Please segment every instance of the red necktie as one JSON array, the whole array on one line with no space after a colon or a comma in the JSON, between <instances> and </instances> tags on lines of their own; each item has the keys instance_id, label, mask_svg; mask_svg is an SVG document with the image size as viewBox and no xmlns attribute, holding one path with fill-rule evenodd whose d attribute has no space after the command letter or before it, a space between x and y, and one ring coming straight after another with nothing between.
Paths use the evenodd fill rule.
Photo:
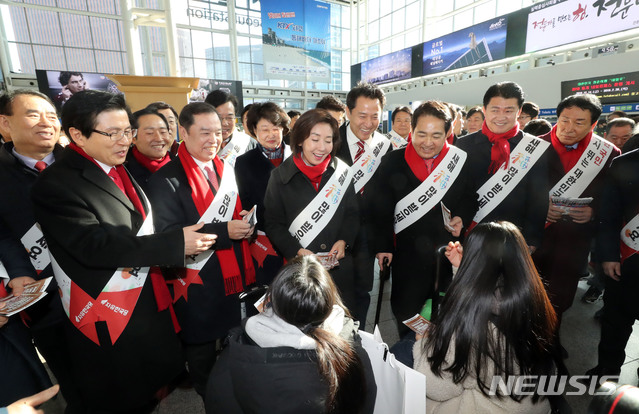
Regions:
<instances>
[{"instance_id":1,"label":"red necktie","mask_svg":"<svg viewBox=\"0 0 639 414\"><path fill-rule=\"evenodd\" d=\"M207 166L204 168L208 176L208 178L212 185L215 191L217 192L219 188L219 185L216 172L209 166Z\"/></svg>"},{"instance_id":2,"label":"red necktie","mask_svg":"<svg viewBox=\"0 0 639 414\"><path fill-rule=\"evenodd\" d=\"M434 160L434 158L430 158L432 159L426 159L425 162L428 172L429 175L432 171Z\"/></svg>"},{"instance_id":3,"label":"red necktie","mask_svg":"<svg viewBox=\"0 0 639 414\"><path fill-rule=\"evenodd\" d=\"M354 162L357 162L360 157L362 156L365 151L364 141L358 140L357 143L358 148L357 152L355 156Z\"/></svg>"},{"instance_id":4,"label":"red necktie","mask_svg":"<svg viewBox=\"0 0 639 414\"><path fill-rule=\"evenodd\" d=\"M115 167L112 167L108 174L108 175L114 182L122 192L126 195L124 184L120 176Z\"/></svg>"},{"instance_id":5,"label":"red necktie","mask_svg":"<svg viewBox=\"0 0 639 414\"><path fill-rule=\"evenodd\" d=\"M34 166L37 171L38 169L38 172L42 172L48 165L43 161L37 161Z\"/></svg>"}]
</instances>

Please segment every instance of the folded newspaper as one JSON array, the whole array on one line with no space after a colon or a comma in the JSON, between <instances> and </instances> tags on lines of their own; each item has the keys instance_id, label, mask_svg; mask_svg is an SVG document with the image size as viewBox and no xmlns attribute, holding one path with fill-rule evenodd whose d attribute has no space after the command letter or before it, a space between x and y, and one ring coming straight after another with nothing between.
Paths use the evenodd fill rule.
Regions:
<instances>
[{"instance_id":1,"label":"folded newspaper","mask_svg":"<svg viewBox=\"0 0 639 414\"><path fill-rule=\"evenodd\" d=\"M26 285L22 294L18 297L11 295L0 299L0 303L4 303L4 307L0 310L0 315L9 317L26 309L40 300L47 294L46 290L53 277L47 277L49 278L42 279L30 284Z\"/></svg>"},{"instance_id":2,"label":"folded newspaper","mask_svg":"<svg viewBox=\"0 0 639 414\"><path fill-rule=\"evenodd\" d=\"M578 198L560 197L553 196L551 199L551 203L555 206L563 210L565 215L569 213L570 208L582 207L589 206L593 199L592 197L582 198Z\"/></svg>"}]
</instances>

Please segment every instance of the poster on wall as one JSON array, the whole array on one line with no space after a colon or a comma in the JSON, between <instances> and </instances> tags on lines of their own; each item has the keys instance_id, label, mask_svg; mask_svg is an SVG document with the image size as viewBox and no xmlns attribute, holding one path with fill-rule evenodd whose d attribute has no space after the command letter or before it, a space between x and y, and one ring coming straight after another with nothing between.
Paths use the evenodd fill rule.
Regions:
<instances>
[{"instance_id":1,"label":"poster on wall","mask_svg":"<svg viewBox=\"0 0 639 414\"><path fill-rule=\"evenodd\" d=\"M305 0L286 2L278 0L261 0L263 46L264 76L268 79L281 79L317 82L330 82L331 47L330 42L330 4L317 0Z\"/></svg>"},{"instance_id":2,"label":"poster on wall","mask_svg":"<svg viewBox=\"0 0 639 414\"><path fill-rule=\"evenodd\" d=\"M235 96L238 100L238 108L236 108L236 113L240 113L244 106L243 101L243 96L242 81L207 79L201 79L199 81L198 88L193 90L189 98L189 103L194 102L204 102L209 93L215 90L223 90L228 93Z\"/></svg>"},{"instance_id":3,"label":"poster on wall","mask_svg":"<svg viewBox=\"0 0 639 414\"><path fill-rule=\"evenodd\" d=\"M602 104L609 104L635 102L639 101L639 72L632 72L619 74L599 76L566 81L561 82L561 98L563 99L571 95L592 94L598 96Z\"/></svg>"},{"instance_id":4,"label":"poster on wall","mask_svg":"<svg viewBox=\"0 0 639 414\"><path fill-rule=\"evenodd\" d=\"M366 61L361 63L361 79L367 82L377 84L381 84L411 78L412 54L412 48L408 48Z\"/></svg>"},{"instance_id":5,"label":"poster on wall","mask_svg":"<svg viewBox=\"0 0 639 414\"><path fill-rule=\"evenodd\" d=\"M103 74L83 72L65 71L53 71L36 69L36 75L39 91L50 97L59 111L72 95L83 90L102 90L114 93L121 94L122 92L117 88L116 84Z\"/></svg>"},{"instance_id":6,"label":"poster on wall","mask_svg":"<svg viewBox=\"0 0 639 414\"><path fill-rule=\"evenodd\" d=\"M550 0L531 7L528 18L525 53L528 53L550 48L639 27L639 5L638 1L618 0Z\"/></svg>"},{"instance_id":7,"label":"poster on wall","mask_svg":"<svg viewBox=\"0 0 639 414\"><path fill-rule=\"evenodd\" d=\"M425 42L423 49L423 75L428 75L445 71L462 68L505 58L507 30L507 17L503 16L455 32L448 35Z\"/></svg>"}]
</instances>

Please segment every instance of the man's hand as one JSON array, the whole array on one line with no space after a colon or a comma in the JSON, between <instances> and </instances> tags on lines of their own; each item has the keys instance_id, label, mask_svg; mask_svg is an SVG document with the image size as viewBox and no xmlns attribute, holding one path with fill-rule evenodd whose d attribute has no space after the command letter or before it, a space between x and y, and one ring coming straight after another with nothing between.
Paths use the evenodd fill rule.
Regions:
<instances>
[{"instance_id":1,"label":"man's hand","mask_svg":"<svg viewBox=\"0 0 639 414\"><path fill-rule=\"evenodd\" d=\"M602 265L603 270L605 274L616 281L620 281L621 272L620 269L620 262L603 262Z\"/></svg>"},{"instance_id":2,"label":"man's hand","mask_svg":"<svg viewBox=\"0 0 639 414\"><path fill-rule=\"evenodd\" d=\"M455 230L451 231L447 229L454 237L459 237L461 233L461 231L463 227L463 222L461 218L457 216L453 217L452 217L450 223L449 221L449 225Z\"/></svg>"},{"instance_id":3,"label":"man's hand","mask_svg":"<svg viewBox=\"0 0 639 414\"><path fill-rule=\"evenodd\" d=\"M203 227L204 223L199 223L194 225L185 227L183 227L185 247L185 256L196 255L205 251L212 247L215 243L218 235L212 234L199 233L196 231Z\"/></svg>"},{"instance_id":4,"label":"man's hand","mask_svg":"<svg viewBox=\"0 0 639 414\"><path fill-rule=\"evenodd\" d=\"M392 261L393 255L394 254L385 252L381 252L376 254L376 258L377 258L380 269L384 266L383 265L384 258L387 258L389 267Z\"/></svg>"},{"instance_id":5,"label":"man's hand","mask_svg":"<svg viewBox=\"0 0 639 414\"><path fill-rule=\"evenodd\" d=\"M592 219L593 211L591 207L587 206L581 207L572 207L569 211L569 215L572 219L572 221L579 224L583 224L588 222Z\"/></svg>"},{"instance_id":6,"label":"man's hand","mask_svg":"<svg viewBox=\"0 0 639 414\"><path fill-rule=\"evenodd\" d=\"M0 328L2 328L8 321L9 320L8 317L2 316L0 316ZM0 309L4 308L5 304L4 302L0 302ZM0 283L2 283L1 281Z\"/></svg>"},{"instance_id":7,"label":"man's hand","mask_svg":"<svg viewBox=\"0 0 639 414\"><path fill-rule=\"evenodd\" d=\"M71 92L68 86L69 85L66 85L62 87L61 92L62 97L64 101L68 100L71 96Z\"/></svg>"},{"instance_id":8,"label":"man's hand","mask_svg":"<svg viewBox=\"0 0 639 414\"><path fill-rule=\"evenodd\" d=\"M336 259L337 260L341 260L345 255L346 242L342 240L337 240L339 241L335 242L330 251L332 255L334 255Z\"/></svg>"},{"instance_id":9,"label":"man's hand","mask_svg":"<svg viewBox=\"0 0 639 414\"><path fill-rule=\"evenodd\" d=\"M445 250L445 255L453 266L458 268L460 266L461 260L463 256L463 248L459 241L453 242L449 242Z\"/></svg>"},{"instance_id":10,"label":"man's hand","mask_svg":"<svg viewBox=\"0 0 639 414\"><path fill-rule=\"evenodd\" d=\"M59 389L59 385L57 384L41 392L19 400L11 404L7 408L9 414L44 414L43 410L37 410L34 408L42 404L50 399L58 393Z\"/></svg>"},{"instance_id":11,"label":"man's hand","mask_svg":"<svg viewBox=\"0 0 639 414\"><path fill-rule=\"evenodd\" d=\"M229 236L232 240L239 240L246 239L250 238L253 233L254 229L251 225L243 220L230 220L227 225Z\"/></svg>"},{"instance_id":12,"label":"man's hand","mask_svg":"<svg viewBox=\"0 0 639 414\"><path fill-rule=\"evenodd\" d=\"M297 256L302 256L311 255L315 254L313 252L307 249L301 248L300 248L297 253Z\"/></svg>"},{"instance_id":13,"label":"man's hand","mask_svg":"<svg viewBox=\"0 0 639 414\"><path fill-rule=\"evenodd\" d=\"M552 201L549 205L546 221L553 223L554 223L560 220L563 214L563 210L560 208L552 204Z\"/></svg>"},{"instance_id":14,"label":"man's hand","mask_svg":"<svg viewBox=\"0 0 639 414\"><path fill-rule=\"evenodd\" d=\"M7 286L12 290L12 295L18 297L23 293L25 286L31 283L35 283L35 280L33 278L26 276L21 276L23 277L18 277L11 279Z\"/></svg>"}]
</instances>

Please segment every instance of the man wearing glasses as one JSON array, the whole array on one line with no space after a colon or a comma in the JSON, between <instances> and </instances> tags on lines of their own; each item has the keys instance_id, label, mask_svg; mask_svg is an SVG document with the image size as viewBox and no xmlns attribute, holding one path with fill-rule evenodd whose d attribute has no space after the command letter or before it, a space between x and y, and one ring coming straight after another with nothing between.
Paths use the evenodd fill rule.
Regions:
<instances>
[{"instance_id":1,"label":"man wearing glasses","mask_svg":"<svg viewBox=\"0 0 639 414\"><path fill-rule=\"evenodd\" d=\"M540 112L539 106L532 102L524 102L522 106L521 111L517 119L521 130L532 120L538 119L538 116Z\"/></svg>"},{"instance_id":2,"label":"man wearing glasses","mask_svg":"<svg viewBox=\"0 0 639 414\"><path fill-rule=\"evenodd\" d=\"M61 158L41 174L32 191L35 216L40 224L50 250L53 269L66 315L64 331L73 360L67 369L78 389L81 404L74 412L111 412L144 413L152 411L162 390L185 369L172 315L170 294L158 269L149 266L183 266L186 256L201 253L214 245L216 236L196 232L201 226L178 228L159 234L153 231L151 208L144 194L123 166L133 135L129 120L131 115L123 96L89 89L71 97L62 110L62 125L67 135L73 141L64 151Z\"/></svg>"},{"instance_id":3,"label":"man wearing glasses","mask_svg":"<svg viewBox=\"0 0 639 414\"><path fill-rule=\"evenodd\" d=\"M215 90L207 96L205 102L210 104L214 107L218 114L222 125L222 142L218 153L218 157L225 162L225 165L235 166L235 161L237 157L256 147L257 141L253 139L248 135L240 131L236 127L236 110L239 104L236 97L222 90Z\"/></svg>"}]
</instances>

